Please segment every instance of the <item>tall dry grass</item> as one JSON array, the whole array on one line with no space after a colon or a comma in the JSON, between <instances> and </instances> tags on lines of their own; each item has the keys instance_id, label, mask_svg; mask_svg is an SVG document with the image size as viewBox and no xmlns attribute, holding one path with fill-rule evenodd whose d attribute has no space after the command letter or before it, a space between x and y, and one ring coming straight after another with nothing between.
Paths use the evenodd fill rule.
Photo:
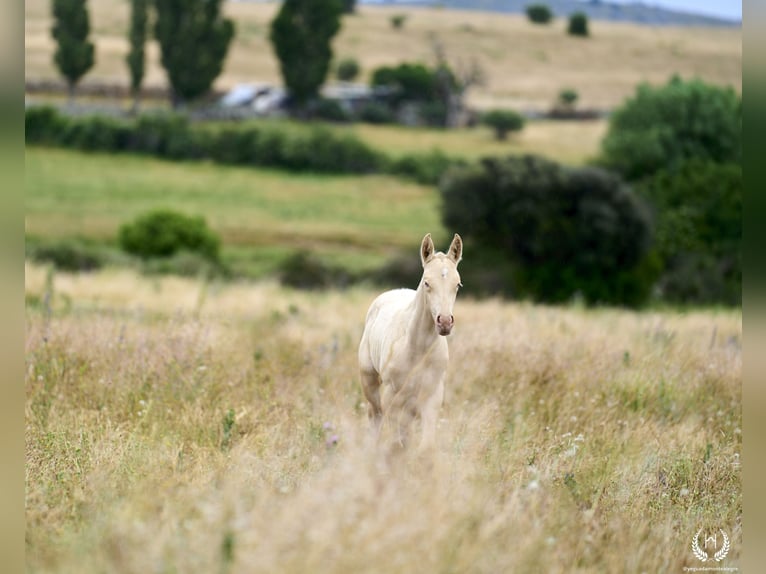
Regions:
<instances>
[{"instance_id":1,"label":"tall dry grass","mask_svg":"<svg viewBox=\"0 0 766 574\"><path fill-rule=\"evenodd\" d=\"M170 278L146 279L125 271L105 271L90 275L54 274L41 267L27 266L26 490L28 571L39 572L671 572L702 565L691 552L691 539L700 528L724 528L733 543L727 558L717 566L738 566L741 543L741 313L736 311L646 312L541 307L529 304L458 299L446 398L434 459L384 457L369 440L363 397L358 389L355 354L366 307L376 293L366 289L321 293L291 292L270 284L222 285Z\"/></svg>"}]
</instances>

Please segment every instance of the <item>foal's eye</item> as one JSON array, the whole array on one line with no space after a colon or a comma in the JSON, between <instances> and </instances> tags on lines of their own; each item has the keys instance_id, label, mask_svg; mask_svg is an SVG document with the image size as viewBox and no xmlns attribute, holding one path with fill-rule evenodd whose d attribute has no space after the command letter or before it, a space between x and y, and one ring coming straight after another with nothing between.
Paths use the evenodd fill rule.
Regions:
<instances>
[{"instance_id":1,"label":"foal's eye","mask_svg":"<svg viewBox=\"0 0 766 574\"><path fill-rule=\"evenodd\" d=\"M430 288L430 285L428 281L424 281L424 285L426 288Z\"/></svg>"}]
</instances>

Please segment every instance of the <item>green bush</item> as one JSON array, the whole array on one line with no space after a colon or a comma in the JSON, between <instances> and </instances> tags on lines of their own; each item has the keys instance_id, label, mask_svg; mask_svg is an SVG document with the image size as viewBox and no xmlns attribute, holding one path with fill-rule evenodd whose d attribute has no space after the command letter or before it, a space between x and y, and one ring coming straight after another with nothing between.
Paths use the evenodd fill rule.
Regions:
<instances>
[{"instance_id":1,"label":"green bush","mask_svg":"<svg viewBox=\"0 0 766 574\"><path fill-rule=\"evenodd\" d=\"M26 244L26 256L35 262L52 263L58 270L79 272L96 270L102 267L107 263L108 257L104 248L84 241L73 239L65 239L63 240L28 240Z\"/></svg>"},{"instance_id":2,"label":"green bush","mask_svg":"<svg viewBox=\"0 0 766 574\"><path fill-rule=\"evenodd\" d=\"M116 152L134 152L176 160L195 159L207 159L226 164L246 165L328 173L393 173L433 184L450 161L443 156L431 154L402 162L393 162L384 154L373 149L352 135L340 134L324 127L296 133L272 127L265 129L258 126L228 127L218 130L190 124L184 116L169 114L145 115L131 121L95 117L85 118L65 118L51 108L32 108L26 111L27 143L53 145L83 149Z\"/></svg>"},{"instance_id":3,"label":"green bush","mask_svg":"<svg viewBox=\"0 0 766 574\"><path fill-rule=\"evenodd\" d=\"M489 111L482 115L481 122L494 130L496 139L501 141L507 139L508 132L513 132L522 130L525 122L524 117L516 111L512 110L497 109Z\"/></svg>"},{"instance_id":4,"label":"green bush","mask_svg":"<svg viewBox=\"0 0 766 574\"><path fill-rule=\"evenodd\" d=\"M383 124L394 123L396 120L396 116L389 106L376 102L371 102L364 105L360 110L358 114L361 121L373 124Z\"/></svg>"},{"instance_id":5,"label":"green bush","mask_svg":"<svg viewBox=\"0 0 766 574\"><path fill-rule=\"evenodd\" d=\"M346 58L339 61L336 67L336 77L341 81L347 82L352 81L357 78L361 70L360 66L357 60L353 58Z\"/></svg>"},{"instance_id":6,"label":"green bush","mask_svg":"<svg viewBox=\"0 0 766 574\"><path fill-rule=\"evenodd\" d=\"M333 287L344 287L353 282L353 277L345 270L327 265L314 255L305 251L300 251L287 259L281 264L279 272L280 281L284 285L298 289L321 289Z\"/></svg>"},{"instance_id":7,"label":"green bush","mask_svg":"<svg viewBox=\"0 0 766 574\"><path fill-rule=\"evenodd\" d=\"M664 267L658 285L664 299L672 302L700 304L718 303L732 305L741 305L741 252L743 184L741 166L734 164L718 164L694 158L681 165L678 169L660 171L638 188L639 193L649 201L656 213L656 248L663 261Z\"/></svg>"},{"instance_id":8,"label":"green bush","mask_svg":"<svg viewBox=\"0 0 766 574\"><path fill-rule=\"evenodd\" d=\"M212 262L217 262L219 258L220 238L208 228L203 216L188 216L171 210L156 210L139 216L132 222L120 226L118 238L121 248L129 253L145 259L161 257L169 257L183 250L199 254Z\"/></svg>"},{"instance_id":9,"label":"green bush","mask_svg":"<svg viewBox=\"0 0 766 574\"><path fill-rule=\"evenodd\" d=\"M351 117L344 109L338 101L325 98L320 98L310 105L310 111L312 118L341 123L350 121Z\"/></svg>"},{"instance_id":10,"label":"green bush","mask_svg":"<svg viewBox=\"0 0 766 574\"><path fill-rule=\"evenodd\" d=\"M407 15L403 14L398 14L390 16L390 22L393 29L402 29L407 19Z\"/></svg>"},{"instance_id":11,"label":"green bush","mask_svg":"<svg viewBox=\"0 0 766 574\"><path fill-rule=\"evenodd\" d=\"M584 12L575 12L569 16L568 33L570 35L584 37L589 36L588 17Z\"/></svg>"},{"instance_id":12,"label":"green bush","mask_svg":"<svg viewBox=\"0 0 766 574\"><path fill-rule=\"evenodd\" d=\"M664 169L675 169L688 159L695 158L721 163L741 163L742 112L741 99L733 89L710 85L700 80L683 81L676 76L664 86L654 87L645 84L640 86L634 95L613 113L606 136L602 142L602 164L621 172L628 180L640 180Z\"/></svg>"},{"instance_id":13,"label":"green bush","mask_svg":"<svg viewBox=\"0 0 766 574\"><path fill-rule=\"evenodd\" d=\"M35 107L27 108L25 112L25 139L27 143L50 144L59 144L61 140L61 136L66 129L68 123L67 119L58 112L55 108L48 106Z\"/></svg>"},{"instance_id":14,"label":"green bush","mask_svg":"<svg viewBox=\"0 0 766 574\"><path fill-rule=\"evenodd\" d=\"M441 185L443 223L448 229L460 229L464 239L473 241L478 247L502 251L513 264L516 294L547 302L564 302L579 294L588 304L604 303L637 306L648 300L657 271L656 264L649 256L651 226L648 211L618 176L597 168L568 168L534 156L483 159L479 165L450 170Z\"/></svg>"},{"instance_id":15,"label":"green bush","mask_svg":"<svg viewBox=\"0 0 766 574\"><path fill-rule=\"evenodd\" d=\"M422 64L404 63L394 67L385 66L375 69L372 74L371 83L372 87L381 86L391 88L396 91L392 99L396 104L406 101L438 101L440 96L437 78L437 70L433 70Z\"/></svg>"},{"instance_id":16,"label":"green bush","mask_svg":"<svg viewBox=\"0 0 766 574\"><path fill-rule=\"evenodd\" d=\"M547 5L543 4L534 4L526 6L526 13L530 21L536 24L546 24L551 22L553 18L553 13Z\"/></svg>"}]
</instances>

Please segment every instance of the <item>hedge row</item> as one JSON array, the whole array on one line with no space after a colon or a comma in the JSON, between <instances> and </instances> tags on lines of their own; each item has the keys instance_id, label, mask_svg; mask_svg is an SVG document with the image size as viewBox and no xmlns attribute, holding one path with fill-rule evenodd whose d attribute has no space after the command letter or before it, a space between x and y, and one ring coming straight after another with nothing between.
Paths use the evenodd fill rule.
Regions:
<instances>
[{"instance_id":1,"label":"hedge row","mask_svg":"<svg viewBox=\"0 0 766 574\"><path fill-rule=\"evenodd\" d=\"M424 184L436 184L444 170L454 161L438 152L392 159L352 136L338 134L320 126L304 134L292 134L273 128L264 128L257 126L231 127L220 130L190 124L184 116L172 114L143 115L132 121L101 116L67 117L50 107L33 107L25 111L26 143L46 145L92 151L140 153L175 160L189 160L208 159L222 164L280 168L295 171L347 174L385 173L409 178Z\"/></svg>"}]
</instances>

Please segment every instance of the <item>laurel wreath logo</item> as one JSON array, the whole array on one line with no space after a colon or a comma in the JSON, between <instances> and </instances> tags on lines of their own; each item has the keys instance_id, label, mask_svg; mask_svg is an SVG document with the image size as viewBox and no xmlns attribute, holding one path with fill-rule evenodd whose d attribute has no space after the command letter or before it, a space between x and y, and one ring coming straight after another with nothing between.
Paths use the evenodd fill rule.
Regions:
<instances>
[{"instance_id":1,"label":"laurel wreath logo","mask_svg":"<svg viewBox=\"0 0 766 574\"><path fill-rule=\"evenodd\" d=\"M722 547L715 553L714 558L717 562L721 561L725 558L729 551L730 547L730 542L728 537L725 532L721 530L724 540Z\"/></svg>"},{"instance_id":2,"label":"laurel wreath logo","mask_svg":"<svg viewBox=\"0 0 766 574\"><path fill-rule=\"evenodd\" d=\"M692 550L694 554L701 562L705 562L710 558L707 552L700 548L698 540L699 536L702 532L701 528L693 538L692 545ZM730 541L726 533L721 529L720 531L723 537L723 546L714 554L713 559L718 562L722 561L727 555L730 549Z\"/></svg>"},{"instance_id":3,"label":"laurel wreath logo","mask_svg":"<svg viewBox=\"0 0 766 574\"><path fill-rule=\"evenodd\" d=\"M694 537L692 543L692 550L694 554L700 561L704 562L708 560L708 554L699 547L698 540L699 536L703 530L701 528Z\"/></svg>"}]
</instances>

